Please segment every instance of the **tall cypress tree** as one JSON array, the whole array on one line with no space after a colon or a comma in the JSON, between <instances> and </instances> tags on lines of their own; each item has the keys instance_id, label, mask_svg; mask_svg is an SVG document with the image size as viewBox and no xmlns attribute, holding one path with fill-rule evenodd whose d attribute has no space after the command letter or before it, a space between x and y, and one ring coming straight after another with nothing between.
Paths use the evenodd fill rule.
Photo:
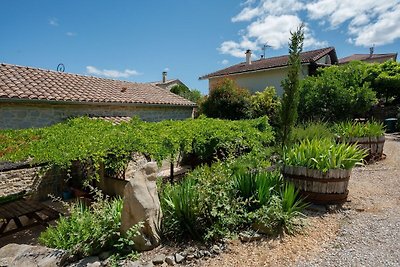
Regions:
<instances>
[{"instance_id":1,"label":"tall cypress tree","mask_svg":"<svg viewBox=\"0 0 400 267\"><path fill-rule=\"evenodd\" d=\"M299 102L299 89L301 65L300 53L301 53L303 48L304 34L304 24L301 24L295 32L291 32L291 37L289 45L288 74L287 78L282 82L282 86L284 91L280 113L281 123L281 129L282 147L288 144L291 134L293 128L297 120L298 115L297 110Z\"/></svg>"}]
</instances>

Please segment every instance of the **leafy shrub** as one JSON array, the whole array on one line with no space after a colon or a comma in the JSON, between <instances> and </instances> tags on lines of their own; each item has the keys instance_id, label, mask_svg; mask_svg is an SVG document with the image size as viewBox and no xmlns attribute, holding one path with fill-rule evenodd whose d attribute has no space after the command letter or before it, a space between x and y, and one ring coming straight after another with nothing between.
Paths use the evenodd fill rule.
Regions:
<instances>
[{"instance_id":1,"label":"leafy shrub","mask_svg":"<svg viewBox=\"0 0 400 267\"><path fill-rule=\"evenodd\" d=\"M333 141L328 139L314 139L310 140L306 139L298 143L293 145L293 147L289 148L284 151L283 160L284 165L291 166L301 166L326 172L330 169L351 169L356 165L361 163L366 154L365 150L361 150L355 145L350 145L343 143L337 144Z\"/></svg>"},{"instance_id":2,"label":"leafy shrub","mask_svg":"<svg viewBox=\"0 0 400 267\"><path fill-rule=\"evenodd\" d=\"M232 173L227 163L218 162L210 166L204 166L197 168L185 178L182 182L175 185L167 185L164 189L161 194L163 213L164 211L163 228L164 234L168 237L172 238L178 234L181 238L185 237L189 237L200 240L213 240L218 239L228 234L242 224L244 219L244 214L242 206L233 196L233 183L231 178Z\"/></svg>"},{"instance_id":3,"label":"leafy shrub","mask_svg":"<svg viewBox=\"0 0 400 267\"><path fill-rule=\"evenodd\" d=\"M201 113L209 117L214 118L236 120L250 118L251 116L251 111L250 92L246 89L240 88L236 85L234 81L230 79L224 79L215 86L215 87L210 90L209 95L202 103L201 108Z\"/></svg>"},{"instance_id":4,"label":"leafy shrub","mask_svg":"<svg viewBox=\"0 0 400 267\"><path fill-rule=\"evenodd\" d=\"M348 122L342 122L334 124L333 130L341 139L345 140L349 138L356 137L379 137L384 135L385 131L383 123L378 122L374 121L369 121L365 123L361 123L346 121Z\"/></svg>"},{"instance_id":5,"label":"leafy shrub","mask_svg":"<svg viewBox=\"0 0 400 267\"><path fill-rule=\"evenodd\" d=\"M60 217L55 226L50 226L40 235L39 240L41 244L49 247L67 250L80 257L94 255L104 250L108 250L113 249L120 239L120 232L122 204L122 199L118 198L110 201L106 199L98 199L90 208L81 202L76 202L71 204L69 217ZM137 234L137 228L134 233Z\"/></svg>"},{"instance_id":6,"label":"leafy shrub","mask_svg":"<svg viewBox=\"0 0 400 267\"><path fill-rule=\"evenodd\" d=\"M300 102L302 104L298 111L301 118L306 120L311 119L329 120L332 121L349 119L357 117L364 116L377 101L375 92L371 89L370 85L366 80L367 74L365 65L353 61L352 63L340 66L333 66L319 69L317 76L309 76L302 80L300 91Z\"/></svg>"},{"instance_id":7,"label":"leafy shrub","mask_svg":"<svg viewBox=\"0 0 400 267\"><path fill-rule=\"evenodd\" d=\"M278 124L278 112L280 108L280 98L276 95L276 91L274 87L271 86L266 88L263 92L257 92L251 96L251 110L253 118L257 118L263 116L268 116L270 122L274 125Z\"/></svg>"},{"instance_id":8,"label":"leafy shrub","mask_svg":"<svg viewBox=\"0 0 400 267\"><path fill-rule=\"evenodd\" d=\"M282 187L279 195L272 195L269 199L268 203L257 210L250 215L253 219L257 228L264 233L274 234L283 230L284 231L290 234L295 233L301 227L302 223L298 221L298 217L303 216L302 211L308 204L298 197L299 191L295 189L294 184L288 183Z\"/></svg>"}]
</instances>

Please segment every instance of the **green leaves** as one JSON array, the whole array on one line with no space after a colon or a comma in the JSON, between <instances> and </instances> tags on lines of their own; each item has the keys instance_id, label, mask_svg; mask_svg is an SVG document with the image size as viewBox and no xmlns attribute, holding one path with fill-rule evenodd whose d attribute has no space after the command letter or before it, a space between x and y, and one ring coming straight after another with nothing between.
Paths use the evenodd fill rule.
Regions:
<instances>
[{"instance_id":1,"label":"green leaves","mask_svg":"<svg viewBox=\"0 0 400 267\"><path fill-rule=\"evenodd\" d=\"M333 131L343 140L355 137L379 137L384 135L385 131L383 123L378 122L374 121L369 121L365 123L357 123L349 121L345 122L336 123L333 127Z\"/></svg>"},{"instance_id":2,"label":"green leaves","mask_svg":"<svg viewBox=\"0 0 400 267\"><path fill-rule=\"evenodd\" d=\"M318 68L318 76L309 76L301 81L300 92L300 98L301 108L298 110L300 118L304 120L314 119L327 120L331 121L349 119L356 117L363 116L377 101L375 94L370 85L367 78L368 75L366 70L367 64L359 62L351 62L353 63L337 66L332 66L324 68Z\"/></svg>"},{"instance_id":3,"label":"green leaves","mask_svg":"<svg viewBox=\"0 0 400 267\"><path fill-rule=\"evenodd\" d=\"M204 118L194 120L190 119L183 121L165 121L154 123L144 122L134 118L128 123L116 125L106 121L86 118L77 118L47 128L12 131L0 131L0 137L5 141L0 143L0 160L11 160L16 161L30 159L35 163L43 163L68 168L73 161L87 161L95 163L101 162L106 164L106 168L118 170L124 167L132 152L138 152L149 156L158 161L173 158L182 153L194 153L200 160L211 162L219 152L239 154L263 147L273 141L273 133L266 118L244 121L228 121Z\"/></svg>"},{"instance_id":4,"label":"green leaves","mask_svg":"<svg viewBox=\"0 0 400 267\"><path fill-rule=\"evenodd\" d=\"M330 169L350 169L356 165L361 163L363 159L366 155L366 151L359 149L356 144L350 145L343 143L337 144L333 141L328 139L305 139L291 148L284 151L283 160L284 165L291 166L301 166L326 172Z\"/></svg>"}]
</instances>

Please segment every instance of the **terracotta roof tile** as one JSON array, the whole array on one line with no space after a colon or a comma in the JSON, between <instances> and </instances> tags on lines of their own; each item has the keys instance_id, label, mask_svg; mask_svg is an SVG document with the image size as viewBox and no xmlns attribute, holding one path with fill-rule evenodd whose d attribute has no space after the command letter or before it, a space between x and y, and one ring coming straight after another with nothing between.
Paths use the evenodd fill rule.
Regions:
<instances>
[{"instance_id":1,"label":"terracotta roof tile","mask_svg":"<svg viewBox=\"0 0 400 267\"><path fill-rule=\"evenodd\" d=\"M148 83L138 83L107 79L89 76L65 73L28 67L19 66L7 64L0 64L0 100L13 98L22 99L76 102L113 103L129 103L152 104L168 105L189 106L195 106L195 103L156 86Z\"/></svg>"},{"instance_id":2,"label":"terracotta roof tile","mask_svg":"<svg viewBox=\"0 0 400 267\"><path fill-rule=\"evenodd\" d=\"M339 64L342 64L357 60L361 61L365 61L377 59L388 59L386 60L392 59L396 61L397 55L397 53L388 53L386 54L371 54L373 55L367 54L354 54L350 56L339 59Z\"/></svg>"},{"instance_id":3,"label":"terracotta roof tile","mask_svg":"<svg viewBox=\"0 0 400 267\"><path fill-rule=\"evenodd\" d=\"M282 56L274 57L256 60L251 62L251 64L246 64L246 62L242 62L238 64L229 67L200 77L199 79L208 79L214 77L249 72L258 71L266 69L271 69L280 67L287 66L289 57L287 54ZM300 53L301 63L313 63L329 53L334 53L335 60L337 60L336 55L335 48L333 47L324 48Z\"/></svg>"}]
</instances>

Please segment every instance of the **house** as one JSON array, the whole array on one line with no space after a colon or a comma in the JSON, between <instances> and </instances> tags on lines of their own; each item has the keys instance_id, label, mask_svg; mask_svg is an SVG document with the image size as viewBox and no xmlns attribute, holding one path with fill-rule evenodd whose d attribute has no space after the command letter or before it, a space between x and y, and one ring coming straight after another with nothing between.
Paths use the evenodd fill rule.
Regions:
<instances>
[{"instance_id":1,"label":"house","mask_svg":"<svg viewBox=\"0 0 400 267\"><path fill-rule=\"evenodd\" d=\"M282 95L283 91L281 83L287 76L289 55L280 56L268 58L262 58L258 60L252 61L251 51L247 49L246 56L246 61L212 73L203 76L198 79L203 80L209 79L209 89L212 89L220 81L225 78L229 78L235 81L238 86L249 89L251 92L262 91L268 86L275 86L278 95ZM301 77L315 74L318 67L324 66L328 66L339 63L334 46L300 53L301 63Z\"/></svg>"},{"instance_id":2,"label":"house","mask_svg":"<svg viewBox=\"0 0 400 267\"><path fill-rule=\"evenodd\" d=\"M0 64L0 129L12 129L47 126L64 120L71 117L82 116L99 117L114 121L126 121L135 115L146 121L158 121L166 119L183 119L192 117L193 110L196 105L192 102L154 85L107 79L34 68L7 64Z\"/></svg>"},{"instance_id":3,"label":"house","mask_svg":"<svg viewBox=\"0 0 400 267\"><path fill-rule=\"evenodd\" d=\"M183 82L178 79L167 79L167 72L165 71L163 72L162 73L162 80L160 81L154 82L150 82L150 84L160 87L169 91L175 86L178 85L182 85L186 87L187 87Z\"/></svg>"},{"instance_id":4,"label":"house","mask_svg":"<svg viewBox=\"0 0 400 267\"><path fill-rule=\"evenodd\" d=\"M370 49L370 53L368 54L355 54L339 59L339 64L346 64L352 61L362 61L368 63L382 63L386 61L391 60L396 61L397 59L397 53L376 54L374 54L374 50L372 46Z\"/></svg>"}]
</instances>

